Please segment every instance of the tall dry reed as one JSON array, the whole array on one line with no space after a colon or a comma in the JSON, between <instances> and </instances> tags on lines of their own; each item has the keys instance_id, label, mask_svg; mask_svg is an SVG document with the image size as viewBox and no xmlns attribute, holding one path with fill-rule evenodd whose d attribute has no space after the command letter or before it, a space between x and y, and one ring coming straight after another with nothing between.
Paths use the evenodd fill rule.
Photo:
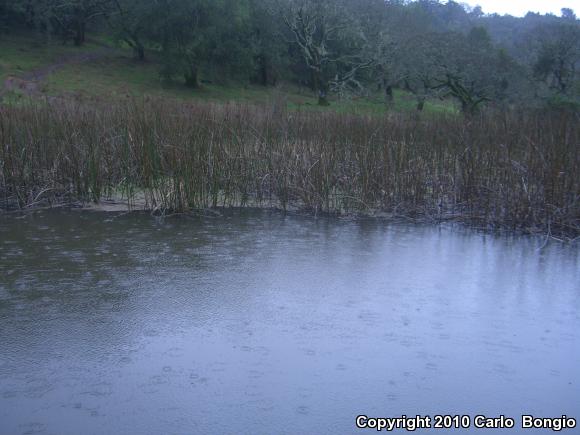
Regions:
<instances>
[{"instance_id":1,"label":"tall dry reed","mask_svg":"<svg viewBox=\"0 0 580 435\"><path fill-rule=\"evenodd\" d=\"M219 206L270 205L282 207L299 207L318 212L385 212L394 215L440 219L461 219L489 227L506 227L574 236L580 234L580 121L578 113L503 112L464 119L454 116L421 119L406 115L366 116L329 113L289 112L277 106L186 104L160 100L88 106L69 102L0 107L0 199L4 208L70 201L97 201L108 196L132 199L143 195L150 209L178 211Z\"/></svg>"}]
</instances>

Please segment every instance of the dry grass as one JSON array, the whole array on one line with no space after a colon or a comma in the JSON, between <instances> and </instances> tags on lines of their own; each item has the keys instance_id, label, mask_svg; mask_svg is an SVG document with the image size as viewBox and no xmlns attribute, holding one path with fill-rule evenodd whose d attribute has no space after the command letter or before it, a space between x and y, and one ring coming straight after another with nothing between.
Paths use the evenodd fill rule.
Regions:
<instances>
[{"instance_id":1,"label":"dry grass","mask_svg":"<svg viewBox=\"0 0 580 435\"><path fill-rule=\"evenodd\" d=\"M341 213L376 212L427 219L458 219L490 228L502 227L574 237L580 234L580 124L578 114L517 112L485 114L467 120L455 116L419 119L409 115L364 116L332 113L287 112L282 104L264 107L236 104L185 104L162 100L93 105L59 102L0 107L0 191L4 208L100 199L121 194L129 200L137 194L145 195L149 209L179 211L219 206L259 205L285 207L294 206L318 212Z\"/></svg>"}]
</instances>

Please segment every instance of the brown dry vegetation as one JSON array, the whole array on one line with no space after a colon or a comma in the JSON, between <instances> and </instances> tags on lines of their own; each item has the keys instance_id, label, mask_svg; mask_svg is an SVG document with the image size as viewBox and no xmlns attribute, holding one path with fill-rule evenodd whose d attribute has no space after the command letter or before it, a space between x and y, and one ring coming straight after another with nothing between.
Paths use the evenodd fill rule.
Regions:
<instances>
[{"instance_id":1,"label":"brown dry vegetation","mask_svg":"<svg viewBox=\"0 0 580 435\"><path fill-rule=\"evenodd\" d=\"M483 114L466 119L455 116L420 118L407 115L364 116L332 113L288 112L280 105L265 107L246 105L184 104L161 100L94 106L64 102L0 107L0 193L3 208L85 201L97 201L108 196L131 198L145 196L148 209L166 212L221 206L258 206L297 207L319 213L377 213L426 219L456 219L488 228L510 228L570 237L580 235L580 121L578 113L558 113L508 112Z\"/></svg>"}]
</instances>

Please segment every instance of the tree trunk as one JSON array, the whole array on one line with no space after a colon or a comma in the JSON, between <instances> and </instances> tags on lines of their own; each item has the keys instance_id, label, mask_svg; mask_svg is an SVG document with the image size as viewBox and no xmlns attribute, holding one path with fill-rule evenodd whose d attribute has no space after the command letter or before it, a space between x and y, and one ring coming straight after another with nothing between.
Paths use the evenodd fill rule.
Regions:
<instances>
[{"instance_id":1,"label":"tree trunk","mask_svg":"<svg viewBox=\"0 0 580 435\"><path fill-rule=\"evenodd\" d=\"M417 101L417 106L416 108L419 112L423 111L425 102L425 97L419 97Z\"/></svg>"},{"instance_id":2,"label":"tree trunk","mask_svg":"<svg viewBox=\"0 0 580 435\"><path fill-rule=\"evenodd\" d=\"M191 65L188 71L184 74L185 82L186 86L192 88L197 89L199 86L198 70L196 66L192 65Z\"/></svg>"},{"instance_id":3,"label":"tree trunk","mask_svg":"<svg viewBox=\"0 0 580 435\"><path fill-rule=\"evenodd\" d=\"M259 70L258 79L259 83L263 86L268 86L271 80L270 75L270 70L269 61L267 55L261 54L258 58Z\"/></svg>"},{"instance_id":4,"label":"tree trunk","mask_svg":"<svg viewBox=\"0 0 580 435\"><path fill-rule=\"evenodd\" d=\"M145 59L145 49L142 44L138 43L136 43L136 47L135 49L137 57L139 61L144 61Z\"/></svg>"},{"instance_id":5,"label":"tree trunk","mask_svg":"<svg viewBox=\"0 0 580 435\"><path fill-rule=\"evenodd\" d=\"M86 27L85 23L83 19L79 18L75 27L74 44L76 46L82 46L85 42L85 31Z\"/></svg>"},{"instance_id":6,"label":"tree trunk","mask_svg":"<svg viewBox=\"0 0 580 435\"><path fill-rule=\"evenodd\" d=\"M145 59L145 48L138 38L133 36L126 36L126 37L122 39L132 48L136 57L139 61L144 61Z\"/></svg>"},{"instance_id":7,"label":"tree trunk","mask_svg":"<svg viewBox=\"0 0 580 435\"><path fill-rule=\"evenodd\" d=\"M470 116L474 114L475 112L475 106L469 102L465 100L462 100L461 103L462 109L462 113L465 115Z\"/></svg>"},{"instance_id":8,"label":"tree trunk","mask_svg":"<svg viewBox=\"0 0 580 435\"><path fill-rule=\"evenodd\" d=\"M391 87L390 85L385 88L385 98L388 103L392 103L394 99L393 90L392 85Z\"/></svg>"},{"instance_id":9,"label":"tree trunk","mask_svg":"<svg viewBox=\"0 0 580 435\"><path fill-rule=\"evenodd\" d=\"M328 106L329 104L327 95L328 93L328 86L322 78L319 71L313 70L313 82L314 88L318 93L318 105L323 106Z\"/></svg>"},{"instance_id":10,"label":"tree trunk","mask_svg":"<svg viewBox=\"0 0 580 435\"><path fill-rule=\"evenodd\" d=\"M467 117L471 117L475 115L478 111L479 107L479 103L478 102L468 101L462 101L462 111L463 115Z\"/></svg>"},{"instance_id":11,"label":"tree trunk","mask_svg":"<svg viewBox=\"0 0 580 435\"><path fill-rule=\"evenodd\" d=\"M394 102L393 87L386 78L382 80L384 81L383 82L385 97L385 104L390 105Z\"/></svg>"},{"instance_id":12,"label":"tree trunk","mask_svg":"<svg viewBox=\"0 0 580 435\"><path fill-rule=\"evenodd\" d=\"M322 89L319 89L318 101L318 105L323 106L329 106L329 103L327 98L327 94L325 90L321 88Z\"/></svg>"}]
</instances>

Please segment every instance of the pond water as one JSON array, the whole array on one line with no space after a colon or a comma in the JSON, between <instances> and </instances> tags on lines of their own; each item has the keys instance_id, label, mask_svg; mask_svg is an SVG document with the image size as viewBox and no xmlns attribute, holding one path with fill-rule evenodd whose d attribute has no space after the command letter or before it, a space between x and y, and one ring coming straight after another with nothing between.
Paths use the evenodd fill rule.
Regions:
<instances>
[{"instance_id":1,"label":"pond water","mask_svg":"<svg viewBox=\"0 0 580 435\"><path fill-rule=\"evenodd\" d=\"M387 417L445 414L494 417L502 414L515 419L515 428L494 433L531 433L520 428L520 416L559 417L563 414L580 420L580 252L578 245L546 244L539 238L491 236L463 229L282 215L274 212L234 211L221 216L154 218L146 214L113 214L79 211L49 211L22 217L0 216L0 434L289 434L362 433L355 425L356 416ZM472 426L457 433L480 432ZM432 429L414 433L448 433ZM578 426L567 433L580 433Z\"/></svg>"}]
</instances>

